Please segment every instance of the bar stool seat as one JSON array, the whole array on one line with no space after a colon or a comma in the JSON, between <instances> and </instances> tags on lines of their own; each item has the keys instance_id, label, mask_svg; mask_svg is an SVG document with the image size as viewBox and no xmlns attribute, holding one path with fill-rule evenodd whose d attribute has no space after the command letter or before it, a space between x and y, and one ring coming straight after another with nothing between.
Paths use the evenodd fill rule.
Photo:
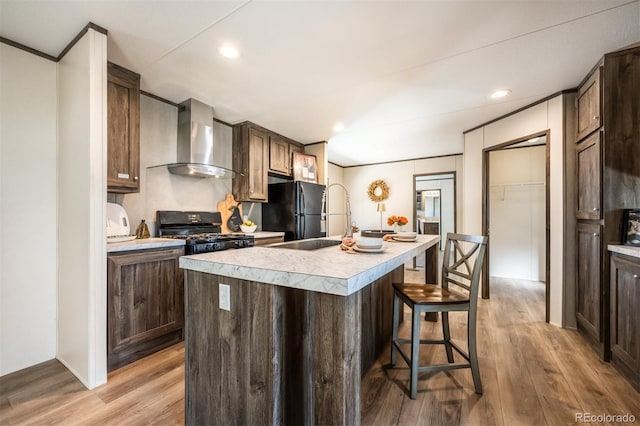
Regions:
<instances>
[{"instance_id":1,"label":"bar stool seat","mask_svg":"<svg viewBox=\"0 0 640 426\"><path fill-rule=\"evenodd\" d=\"M448 233L443 257L442 278L442 287L434 284L393 283L394 293L392 342L391 347L391 365L396 366L396 353L399 353L410 367L410 399L416 399L417 393L418 372L433 372L463 368L471 368L476 393L482 394L482 387L477 356L476 339L477 300L481 271L488 237ZM448 314L452 311L468 311L467 331L468 353L451 340ZM422 312L442 312L443 340L420 339L421 316ZM445 364L418 366L420 344L444 344L448 362ZM409 306L412 311L411 339L398 338L399 315L403 303ZM454 362L453 349L467 362L458 363ZM411 356L407 355L400 346L402 344L411 344Z\"/></svg>"}]
</instances>

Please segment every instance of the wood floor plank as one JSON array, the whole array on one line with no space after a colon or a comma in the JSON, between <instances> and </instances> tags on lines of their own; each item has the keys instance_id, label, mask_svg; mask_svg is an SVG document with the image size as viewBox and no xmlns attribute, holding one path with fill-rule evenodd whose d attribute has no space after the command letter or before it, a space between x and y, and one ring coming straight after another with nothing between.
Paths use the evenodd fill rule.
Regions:
<instances>
[{"instance_id":1,"label":"wood floor plank","mask_svg":"<svg viewBox=\"0 0 640 426\"><path fill-rule=\"evenodd\" d=\"M475 395L470 371L465 369L442 373L420 375L417 400L408 398L409 370L399 356L396 368L389 368L389 348L385 350L363 378L361 389L361 424L366 425L542 425L575 424L575 413L620 415L628 413L640 420L640 395L610 364L601 362L576 330L560 329L544 322L544 284L525 281L491 278L492 299L478 301L478 351L484 395ZM53 360L0 378L0 425L15 425L180 425L184 424L184 344L178 344L110 373L106 384L89 392L57 361ZM453 339L466 348L466 314L451 314L451 328ZM420 351L421 363L443 362L446 358L443 348L435 346ZM441 338L441 323L422 322L422 338ZM424 270L406 271L406 281L419 282L424 276ZM408 335L410 321L404 321L400 332Z\"/></svg>"}]
</instances>

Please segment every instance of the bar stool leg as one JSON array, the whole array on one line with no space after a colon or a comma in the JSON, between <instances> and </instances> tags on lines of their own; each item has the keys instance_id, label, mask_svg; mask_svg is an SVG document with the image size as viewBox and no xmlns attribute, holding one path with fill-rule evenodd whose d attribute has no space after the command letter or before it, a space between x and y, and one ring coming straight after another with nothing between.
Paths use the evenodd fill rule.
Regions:
<instances>
[{"instance_id":1,"label":"bar stool leg","mask_svg":"<svg viewBox=\"0 0 640 426\"><path fill-rule=\"evenodd\" d=\"M445 344L445 348L447 356L448 363L453 363L454 361L452 349L450 341L451 337L450 338L449 316L449 312L442 312L442 318L443 336Z\"/></svg>"},{"instance_id":2,"label":"bar stool leg","mask_svg":"<svg viewBox=\"0 0 640 426\"><path fill-rule=\"evenodd\" d=\"M483 392L480 373L479 368L479 364L477 355L476 338L476 318L475 312L469 312L468 323L468 341L469 355L471 368L474 384L475 389L475 393L482 394Z\"/></svg>"},{"instance_id":3,"label":"bar stool leg","mask_svg":"<svg viewBox=\"0 0 640 426\"><path fill-rule=\"evenodd\" d=\"M391 349L390 362L391 366L395 366L396 363L397 351L394 343L398 340L399 318L399 312L402 307L402 302L394 290L393 310L392 329L392 340Z\"/></svg>"},{"instance_id":4,"label":"bar stool leg","mask_svg":"<svg viewBox=\"0 0 640 426\"><path fill-rule=\"evenodd\" d=\"M415 400L417 396L418 371L419 361L420 330L421 319L420 321L420 311L413 305L412 316L411 348L410 384L410 398Z\"/></svg>"}]
</instances>

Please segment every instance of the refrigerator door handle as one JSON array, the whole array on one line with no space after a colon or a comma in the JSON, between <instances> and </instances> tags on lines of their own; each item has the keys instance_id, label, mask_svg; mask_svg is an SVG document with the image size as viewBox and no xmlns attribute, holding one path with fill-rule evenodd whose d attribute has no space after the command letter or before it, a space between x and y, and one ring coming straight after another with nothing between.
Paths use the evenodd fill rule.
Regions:
<instances>
[{"instance_id":1,"label":"refrigerator door handle","mask_svg":"<svg viewBox=\"0 0 640 426\"><path fill-rule=\"evenodd\" d=\"M301 184L300 189L302 205L301 215L302 223L302 238L304 239L306 236L306 220L305 218L306 206L304 188Z\"/></svg>"}]
</instances>

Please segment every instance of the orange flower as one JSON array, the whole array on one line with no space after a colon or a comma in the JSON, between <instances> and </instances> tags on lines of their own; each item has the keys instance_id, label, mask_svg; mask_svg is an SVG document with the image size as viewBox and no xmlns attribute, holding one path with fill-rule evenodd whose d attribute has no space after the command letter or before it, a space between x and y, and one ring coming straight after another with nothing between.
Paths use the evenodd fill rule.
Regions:
<instances>
[{"instance_id":1,"label":"orange flower","mask_svg":"<svg viewBox=\"0 0 640 426\"><path fill-rule=\"evenodd\" d=\"M401 226L405 225L408 223L408 219L406 217L402 216L397 216L393 215L389 217L388 216L387 223L390 227L391 226L396 223Z\"/></svg>"}]
</instances>

